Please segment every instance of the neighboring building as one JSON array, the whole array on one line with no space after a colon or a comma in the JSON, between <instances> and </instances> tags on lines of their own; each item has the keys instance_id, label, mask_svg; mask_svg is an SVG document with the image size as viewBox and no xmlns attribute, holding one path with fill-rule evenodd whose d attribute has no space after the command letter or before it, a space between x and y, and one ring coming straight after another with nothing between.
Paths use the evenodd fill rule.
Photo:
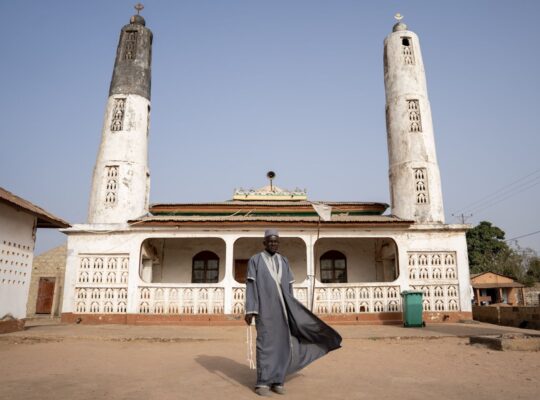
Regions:
<instances>
[{"instance_id":1,"label":"neighboring building","mask_svg":"<svg viewBox=\"0 0 540 400\"><path fill-rule=\"evenodd\" d=\"M506 276L491 272L485 272L471 275L471 282L474 292L474 303L479 306L484 305L498 304L519 305L524 305L523 301L524 297L523 291L524 285Z\"/></svg>"},{"instance_id":2,"label":"neighboring building","mask_svg":"<svg viewBox=\"0 0 540 400\"><path fill-rule=\"evenodd\" d=\"M15 195L0 187L0 319L9 313L16 319L26 318L26 309L32 272L33 256L37 228L66 228L70 226L68 223L37 206Z\"/></svg>"},{"instance_id":3,"label":"neighboring building","mask_svg":"<svg viewBox=\"0 0 540 400\"><path fill-rule=\"evenodd\" d=\"M66 262L66 245L64 244L39 255L34 258L30 287L27 306L27 316L45 315L56 316L60 315Z\"/></svg>"},{"instance_id":4,"label":"neighboring building","mask_svg":"<svg viewBox=\"0 0 540 400\"><path fill-rule=\"evenodd\" d=\"M231 201L212 203L148 204L149 178L147 154L150 107L150 72L152 35L141 16L135 15L121 31L105 115L101 142L94 171L88 221L63 231L68 235L68 251L62 312L63 321L104 322L171 322L197 318L213 321L238 318L244 311L245 274L247 259L262 248L263 231L269 227L280 229L282 253L289 258L296 278L294 289L296 297L316 313L330 318L388 322L401 320L401 292L409 288L424 292L423 304L427 321L471 319L470 282L465 233L467 225L445 225L441 185L419 38L402 23L395 24L384 45L384 57L390 184L392 215L383 215L389 205L375 202L311 202L304 191L286 191L272 185L253 191L236 191Z\"/></svg>"}]
</instances>

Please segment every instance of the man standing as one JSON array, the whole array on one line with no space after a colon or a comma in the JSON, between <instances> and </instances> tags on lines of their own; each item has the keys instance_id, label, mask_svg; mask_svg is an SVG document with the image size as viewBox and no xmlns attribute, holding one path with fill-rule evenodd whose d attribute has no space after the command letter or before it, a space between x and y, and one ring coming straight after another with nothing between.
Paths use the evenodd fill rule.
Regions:
<instances>
[{"instance_id":1,"label":"man standing","mask_svg":"<svg viewBox=\"0 0 540 400\"><path fill-rule=\"evenodd\" d=\"M256 344L257 374L256 393L262 396L269 396L271 390L279 394L285 394L284 385L285 377L301 369L327 353L340 347L342 338L337 332L318 318L294 298L292 287L294 279L287 259L278 253L279 243L279 235L276 229L265 230L264 244L265 250L251 257L248 264L246 288L245 321L249 326L255 317L257 336Z\"/></svg>"}]
</instances>

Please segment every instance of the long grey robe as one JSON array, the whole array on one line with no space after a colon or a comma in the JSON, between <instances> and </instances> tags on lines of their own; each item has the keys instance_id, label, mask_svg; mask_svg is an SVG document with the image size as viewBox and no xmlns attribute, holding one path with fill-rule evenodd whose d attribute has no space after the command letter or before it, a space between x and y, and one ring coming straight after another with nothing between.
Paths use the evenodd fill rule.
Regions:
<instances>
[{"instance_id":1,"label":"long grey robe","mask_svg":"<svg viewBox=\"0 0 540 400\"><path fill-rule=\"evenodd\" d=\"M245 312L256 314L256 324L257 334L256 347L257 369L257 386L269 386L273 384L283 384L287 375L296 372L327 353L340 347L342 338L336 331L327 325L296 300L293 295L292 286L294 279L287 259L277 253L272 256L266 252L262 252L253 256L249 261L247 273Z\"/></svg>"}]
</instances>

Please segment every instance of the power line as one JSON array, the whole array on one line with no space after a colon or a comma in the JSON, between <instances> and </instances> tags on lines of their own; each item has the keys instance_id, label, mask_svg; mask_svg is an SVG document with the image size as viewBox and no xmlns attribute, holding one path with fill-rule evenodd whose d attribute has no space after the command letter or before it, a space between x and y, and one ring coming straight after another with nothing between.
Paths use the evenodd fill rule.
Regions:
<instances>
[{"instance_id":1,"label":"power line","mask_svg":"<svg viewBox=\"0 0 540 400\"><path fill-rule=\"evenodd\" d=\"M510 239L506 239L505 241L510 241L515 240L526 237L534 235L540 233L540 230L530 233L518 236Z\"/></svg>"},{"instance_id":2,"label":"power line","mask_svg":"<svg viewBox=\"0 0 540 400\"><path fill-rule=\"evenodd\" d=\"M497 190L473 202L457 211L465 210L482 202L494 196L498 196L503 194L499 192L507 192L511 187L537 173L540 172L540 168L510 183L503 186ZM537 179L539 177L535 177L533 180Z\"/></svg>"},{"instance_id":3,"label":"power line","mask_svg":"<svg viewBox=\"0 0 540 400\"><path fill-rule=\"evenodd\" d=\"M534 177L525 182L521 182L534 175L540 172L540 169L538 169L510 183L503 186L497 190L473 202L468 204L467 206L463 207L456 211L456 213L466 211L472 208L477 208L482 203L486 201L492 201L498 197L503 196L516 189L512 187L519 183L518 188L524 185L526 185L540 178L540 176Z\"/></svg>"},{"instance_id":4,"label":"power line","mask_svg":"<svg viewBox=\"0 0 540 400\"><path fill-rule=\"evenodd\" d=\"M486 208L497 203L513 196L516 194L521 192L540 183L540 176L527 181L523 182L516 186L511 188L508 188L501 192L495 195L483 202L476 202L476 205L468 208L465 210L471 211Z\"/></svg>"},{"instance_id":5,"label":"power line","mask_svg":"<svg viewBox=\"0 0 540 400\"><path fill-rule=\"evenodd\" d=\"M493 199L493 201L484 206L481 205L476 207L472 209L469 210L472 212L479 212L499 203L524 191L529 189L539 184L540 184L540 179L539 181L531 185L524 187L517 191L510 193L503 197L498 199Z\"/></svg>"},{"instance_id":6,"label":"power line","mask_svg":"<svg viewBox=\"0 0 540 400\"><path fill-rule=\"evenodd\" d=\"M506 199L506 198L511 197L516 193L518 193L527 188L531 185L530 187L540 183L540 176L530 179L514 187L509 188L494 196L490 199L485 202L490 203L495 202L502 198ZM483 207L481 203L471 208L476 209Z\"/></svg>"}]
</instances>

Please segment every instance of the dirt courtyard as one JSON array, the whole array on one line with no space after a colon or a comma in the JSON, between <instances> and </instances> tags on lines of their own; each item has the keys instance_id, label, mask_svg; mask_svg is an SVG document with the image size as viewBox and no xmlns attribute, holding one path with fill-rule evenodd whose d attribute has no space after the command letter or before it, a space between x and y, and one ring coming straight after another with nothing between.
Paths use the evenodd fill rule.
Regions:
<instances>
[{"instance_id":1,"label":"dirt courtyard","mask_svg":"<svg viewBox=\"0 0 540 400\"><path fill-rule=\"evenodd\" d=\"M246 329L239 327L212 327L209 334L198 338L194 335L178 334L173 337L141 337L115 336L100 338L86 331L85 336L36 335L32 336L4 335L0 343L0 399L111 399L256 399L251 387L255 380L255 371L249 369L246 359ZM287 393L285 398L296 399L488 399L538 399L540 394L540 352L496 351L468 344L468 339L454 336L426 337L392 337L366 338L356 333L364 327L338 327L344 337L343 348L331 353L290 378L286 383ZM186 332L178 326L174 332Z\"/></svg>"}]
</instances>

